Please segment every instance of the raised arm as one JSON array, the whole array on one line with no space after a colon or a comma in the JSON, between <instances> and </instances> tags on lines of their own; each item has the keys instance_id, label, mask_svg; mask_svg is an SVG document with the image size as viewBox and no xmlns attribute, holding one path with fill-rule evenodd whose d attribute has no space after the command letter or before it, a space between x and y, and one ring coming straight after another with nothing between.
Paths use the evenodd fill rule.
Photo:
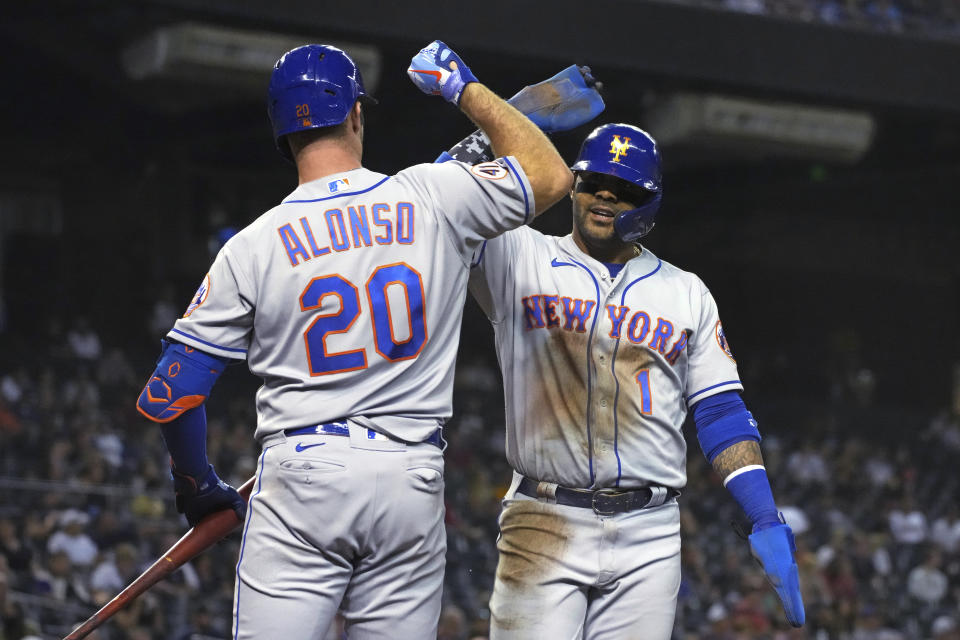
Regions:
<instances>
[{"instance_id":1,"label":"raised arm","mask_svg":"<svg viewBox=\"0 0 960 640\"><path fill-rule=\"evenodd\" d=\"M435 41L423 49L413 60L408 73L416 85L425 93L438 94L459 107L487 135L497 156L514 156L524 170L533 190L536 214L541 213L567 194L572 186L573 177L559 153L543 132L523 114L479 82L469 69L452 50L440 41Z\"/></svg>"},{"instance_id":2,"label":"raised arm","mask_svg":"<svg viewBox=\"0 0 960 640\"><path fill-rule=\"evenodd\" d=\"M460 105L461 110L487 135L496 156L514 156L521 165L531 184L536 206L535 213L540 214L568 193L572 186L572 173L550 140L532 121L480 83L471 83L465 89Z\"/></svg>"}]
</instances>

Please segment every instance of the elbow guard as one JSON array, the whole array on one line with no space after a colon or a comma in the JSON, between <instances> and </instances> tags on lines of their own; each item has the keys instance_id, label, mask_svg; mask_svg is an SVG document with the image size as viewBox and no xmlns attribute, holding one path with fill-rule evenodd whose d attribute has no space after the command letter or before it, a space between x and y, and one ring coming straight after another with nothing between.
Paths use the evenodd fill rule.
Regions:
<instances>
[{"instance_id":1,"label":"elbow guard","mask_svg":"<svg viewBox=\"0 0 960 640\"><path fill-rule=\"evenodd\" d=\"M715 457L726 448L738 442L749 440L760 441L761 439L757 424L752 415L746 408L738 393L733 391L717 394L700 401L694 408L694 419L697 429L700 446L708 461L712 463Z\"/></svg>"},{"instance_id":2,"label":"elbow guard","mask_svg":"<svg viewBox=\"0 0 960 640\"><path fill-rule=\"evenodd\" d=\"M164 340L164 346L155 371L146 384L137 401L137 410L153 422L167 423L177 418L186 411L202 404L226 365L225 361L185 345Z\"/></svg>"}]
</instances>

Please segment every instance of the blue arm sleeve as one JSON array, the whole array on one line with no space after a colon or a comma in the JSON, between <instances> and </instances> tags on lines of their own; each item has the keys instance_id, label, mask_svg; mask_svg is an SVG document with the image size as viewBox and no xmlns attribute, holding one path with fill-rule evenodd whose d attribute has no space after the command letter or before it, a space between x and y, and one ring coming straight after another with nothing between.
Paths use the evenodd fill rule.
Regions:
<instances>
[{"instance_id":1,"label":"blue arm sleeve","mask_svg":"<svg viewBox=\"0 0 960 640\"><path fill-rule=\"evenodd\" d=\"M201 405L182 413L176 420L161 425L161 432L169 452L174 469L179 473L195 477L201 477L206 473L209 465L206 450L206 438L207 430L205 410L205 406Z\"/></svg>"},{"instance_id":2,"label":"blue arm sleeve","mask_svg":"<svg viewBox=\"0 0 960 640\"><path fill-rule=\"evenodd\" d=\"M728 447L741 441L752 440L759 442L761 438L755 421L743 402L738 391L725 391L703 399L694 405L693 413L701 448L709 462L712 462L719 453Z\"/></svg>"}]
</instances>

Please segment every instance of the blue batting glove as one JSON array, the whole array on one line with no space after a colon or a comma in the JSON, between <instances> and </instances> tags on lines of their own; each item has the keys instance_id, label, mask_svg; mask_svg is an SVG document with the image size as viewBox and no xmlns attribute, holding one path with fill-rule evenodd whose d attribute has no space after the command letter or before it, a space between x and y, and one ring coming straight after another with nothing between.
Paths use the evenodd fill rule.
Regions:
<instances>
[{"instance_id":1,"label":"blue batting glove","mask_svg":"<svg viewBox=\"0 0 960 640\"><path fill-rule=\"evenodd\" d=\"M437 39L413 57L407 72L414 84L423 92L432 95L440 95L449 102L459 105L465 85L478 81L469 68L454 51Z\"/></svg>"},{"instance_id":2,"label":"blue batting glove","mask_svg":"<svg viewBox=\"0 0 960 640\"><path fill-rule=\"evenodd\" d=\"M572 65L545 81L526 87L506 101L523 113L544 132L549 133L572 129L592 120L604 110L604 103L598 91L603 86L593 78L590 67Z\"/></svg>"},{"instance_id":3,"label":"blue batting glove","mask_svg":"<svg viewBox=\"0 0 960 640\"><path fill-rule=\"evenodd\" d=\"M240 521L244 521L247 503L234 488L221 480L215 472L213 466L209 465L206 473L201 478L179 473L171 467L176 495L175 500L177 511L184 514L190 526L195 526L205 515L225 509L232 509Z\"/></svg>"},{"instance_id":4,"label":"blue batting glove","mask_svg":"<svg viewBox=\"0 0 960 640\"><path fill-rule=\"evenodd\" d=\"M787 524L782 523L752 533L749 537L752 554L762 566L767 578L781 601L788 621L795 627L801 627L805 621L805 613L800 590L798 568L793 555L796 550L793 532Z\"/></svg>"}]
</instances>

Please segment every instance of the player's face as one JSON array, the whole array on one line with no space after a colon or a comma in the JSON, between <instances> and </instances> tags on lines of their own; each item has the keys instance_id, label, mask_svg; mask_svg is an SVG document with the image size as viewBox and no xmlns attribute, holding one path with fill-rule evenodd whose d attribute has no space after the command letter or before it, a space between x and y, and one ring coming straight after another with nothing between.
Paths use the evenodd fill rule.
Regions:
<instances>
[{"instance_id":1,"label":"player's face","mask_svg":"<svg viewBox=\"0 0 960 640\"><path fill-rule=\"evenodd\" d=\"M631 183L610 175L588 172L579 172L576 178L571 196L573 203L574 237L588 249L588 253L595 251L605 252L627 244L617 237L614 226L614 220L619 213L638 207L649 198L649 194Z\"/></svg>"}]
</instances>

